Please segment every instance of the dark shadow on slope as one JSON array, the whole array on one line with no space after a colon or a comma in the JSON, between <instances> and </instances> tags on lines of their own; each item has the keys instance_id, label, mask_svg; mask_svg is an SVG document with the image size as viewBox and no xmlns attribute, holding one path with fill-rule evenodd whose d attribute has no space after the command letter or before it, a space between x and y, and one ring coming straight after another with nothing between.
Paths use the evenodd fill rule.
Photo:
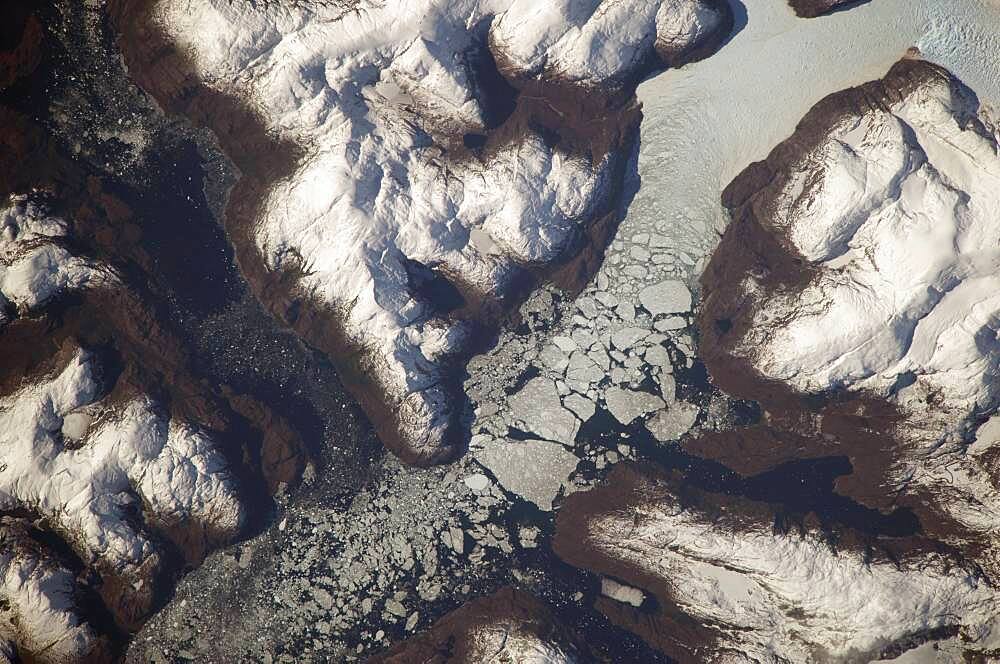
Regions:
<instances>
[{"instance_id":1,"label":"dark shadow on slope","mask_svg":"<svg viewBox=\"0 0 1000 664\"><path fill-rule=\"evenodd\" d=\"M727 0L733 17L733 25L729 35L720 43L719 49L724 48L740 33L747 27L749 21L746 7L741 0Z\"/></svg>"},{"instance_id":2,"label":"dark shadow on slope","mask_svg":"<svg viewBox=\"0 0 1000 664\"><path fill-rule=\"evenodd\" d=\"M867 4L871 0L854 0L833 7L829 7L829 0L788 0L789 4L798 17L803 18L814 18L831 15L837 13L851 10L861 5Z\"/></svg>"}]
</instances>

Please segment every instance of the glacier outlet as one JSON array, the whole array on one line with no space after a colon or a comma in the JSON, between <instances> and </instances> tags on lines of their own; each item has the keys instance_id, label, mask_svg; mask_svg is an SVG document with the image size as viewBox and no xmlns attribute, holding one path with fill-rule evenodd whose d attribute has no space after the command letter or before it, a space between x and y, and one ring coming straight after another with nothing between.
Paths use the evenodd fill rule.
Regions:
<instances>
[{"instance_id":1,"label":"glacier outlet","mask_svg":"<svg viewBox=\"0 0 1000 664\"><path fill-rule=\"evenodd\" d=\"M812 110L792 137L735 181L725 195L737 219L729 231L751 237L755 258L742 260L748 271L729 268L725 241L707 272L704 318L710 354L718 344L731 364L745 362L751 373L801 394L828 395L846 393L883 400L897 410L900 419L885 432L895 440L885 482L893 493L922 496L930 511L958 524L948 536L983 541L981 559L994 568L997 494L996 450L987 446L970 447L977 426L997 410L998 328L997 196L1000 167L996 129L972 92L942 68L916 58L897 63L884 80L831 96Z\"/></svg>"}]
</instances>

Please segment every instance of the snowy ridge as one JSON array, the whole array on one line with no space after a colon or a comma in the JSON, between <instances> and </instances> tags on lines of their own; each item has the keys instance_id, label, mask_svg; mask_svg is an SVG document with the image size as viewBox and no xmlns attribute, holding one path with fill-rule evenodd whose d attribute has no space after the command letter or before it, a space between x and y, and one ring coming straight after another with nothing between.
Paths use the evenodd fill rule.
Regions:
<instances>
[{"instance_id":1,"label":"snowy ridge","mask_svg":"<svg viewBox=\"0 0 1000 664\"><path fill-rule=\"evenodd\" d=\"M158 563L158 546L132 524L125 511L140 499L154 518L168 526L190 521L206 523L219 532L235 534L242 524L243 512L224 461L206 436L164 416L149 398L138 398L118 408L104 409L99 402L101 393L95 356L83 350L77 352L56 377L33 384L0 401L0 443L4 472L0 474L0 506L9 510L25 507L52 520L70 539L85 559L141 585Z\"/></svg>"},{"instance_id":2,"label":"snowy ridge","mask_svg":"<svg viewBox=\"0 0 1000 664\"><path fill-rule=\"evenodd\" d=\"M106 383L102 362L94 352L68 345L42 365L56 364L49 375L22 376L22 383L0 398L0 508L8 513L32 515L68 543L83 564L101 576L103 599L117 619L127 624L141 619L151 608L164 564L163 536L185 551L202 551L241 532L245 516L233 477L214 440L199 430L169 415L164 407L145 394ZM20 658L30 654L32 661L59 663L106 661L103 647L74 604L76 581L13 523L0 525L0 538L7 544L0 553L0 594L10 605L14 622L0 619L0 637L9 640ZM0 213L0 291L21 315L43 315L45 305L67 291L83 288L125 289L113 269L70 253L71 223L49 216L36 194L12 197L10 207Z\"/></svg>"},{"instance_id":3,"label":"snowy ridge","mask_svg":"<svg viewBox=\"0 0 1000 664\"><path fill-rule=\"evenodd\" d=\"M10 196L7 207L0 209L0 327L10 320L12 314L26 315L36 311L58 293L88 287L96 287L114 282L116 278L111 270L79 257L73 256L59 243L69 237L69 225L63 220L49 216L35 198L27 195Z\"/></svg>"},{"instance_id":4,"label":"snowy ridge","mask_svg":"<svg viewBox=\"0 0 1000 664\"><path fill-rule=\"evenodd\" d=\"M985 581L933 554L925 554L898 565L885 561L866 561L859 553L833 550L817 533L778 535L770 525L737 526L684 505L668 490L644 478L631 494L627 509L608 509L592 516L586 523L586 548L602 552L607 557L662 581L671 601L702 624L716 625L719 641L712 647L713 656L699 661L804 662L863 662L875 658L882 649L895 641L941 627L958 627L967 647L991 648L1000 642L1000 594Z\"/></svg>"},{"instance_id":5,"label":"snowy ridge","mask_svg":"<svg viewBox=\"0 0 1000 664\"><path fill-rule=\"evenodd\" d=\"M524 591L505 586L491 595L471 600L435 622L428 630L414 635L388 652L369 659L370 664L404 664L442 660L442 645L447 644L447 659L458 662L516 662L520 664L574 664L590 660L582 655L579 637L556 618L548 605Z\"/></svg>"},{"instance_id":6,"label":"snowy ridge","mask_svg":"<svg viewBox=\"0 0 1000 664\"><path fill-rule=\"evenodd\" d=\"M0 624L0 663L22 661L16 654L31 656L31 660L45 664L69 664L102 659L102 642L91 627L80 618L76 604L76 581L72 573L60 566L42 552L39 546L31 542L22 528L11 522L3 522L0 526L0 595L4 602L3 620Z\"/></svg>"},{"instance_id":7,"label":"snowy ridge","mask_svg":"<svg viewBox=\"0 0 1000 664\"><path fill-rule=\"evenodd\" d=\"M742 288L755 303L754 316L734 353L749 359L762 376L786 383L798 391L815 393L841 389L874 394L897 403L907 417L899 429L907 459L889 480L893 486L913 482L939 496L952 495L942 507L965 526L976 531L996 532L1000 494L976 458L963 454L975 420L1000 406L998 388L1000 309L1000 229L995 212L1000 204L1000 147L993 129L980 118L977 98L944 71L923 63L920 83L885 103L845 113L816 147L791 166L786 184L773 198L764 221L792 254L806 258L812 276L803 288L769 289L750 276Z\"/></svg>"},{"instance_id":8,"label":"snowy ridge","mask_svg":"<svg viewBox=\"0 0 1000 664\"><path fill-rule=\"evenodd\" d=\"M527 664L577 664L580 660L575 652L562 648L557 642L545 640L537 634L520 629L518 625L500 622L492 625L482 625L472 628L469 633L470 649L469 661L482 662L497 659Z\"/></svg>"},{"instance_id":9,"label":"snowy ridge","mask_svg":"<svg viewBox=\"0 0 1000 664\"><path fill-rule=\"evenodd\" d=\"M254 242L270 270L302 270L298 290L339 315L349 340L361 347L368 377L383 393L400 423L404 457L431 462L446 455L457 398L446 384L446 364L467 351L468 326L452 319L414 285L410 272L415 263L477 295L505 295L524 266L548 266L567 258L584 229L608 212L615 168L625 154L586 155L567 153L535 131L487 153L455 159L445 148L464 132L484 132L489 113L474 61L483 59L487 46L507 79L550 78L587 88L630 82L654 58L675 59L704 46L725 23L727 7L707 0L577 0L543 4L516 0L426 0L385 8L360 3L351 11L303 1L293 9L273 2L257 8L221 0L198 0L156 3L154 12L156 26L189 58L203 83L257 109L270 130L302 147L303 157L292 176L273 184L255 227Z\"/></svg>"},{"instance_id":10,"label":"snowy ridge","mask_svg":"<svg viewBox=\"0 0 1000 664\"><path fill-rule=\"evenodd\" d=\"M548 76L591 85L622 82L632 75L656 52L669 61L702 44L722 23L721 11L712 4L687 0L604 2L599 0L540 3L529 0L514 0L499 16L491 33L492 44L516 70L519 76Z\"/></svg>"}]
</instances>

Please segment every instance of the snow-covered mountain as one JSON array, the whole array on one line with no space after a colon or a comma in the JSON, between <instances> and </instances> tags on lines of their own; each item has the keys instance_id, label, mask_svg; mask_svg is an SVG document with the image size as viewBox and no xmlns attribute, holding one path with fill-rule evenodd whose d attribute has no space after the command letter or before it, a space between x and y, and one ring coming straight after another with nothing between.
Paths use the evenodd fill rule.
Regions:
<instances>
[{"instance_id":1,"label":"snow-covered mountain","mask_svg":"<svg viewBox=\"0 0 1000 664\"><path fill-rule=\"evenodd\" d=\"M629 626L682 662L750 662L761 664L812 662L864 662L892 658L927 641L940 641L941 654L953 661L994 650L1000 642L1000 597L993 583L945 549L922 550L920 542L904 542L891 554L874 547L854 547L849 533L842 533L839 544L818 529L781 531L775 528L773 508L742 499L693 491L651 467L625 466L618 468L599 489L570 497L559 517L555 549L565 560L649 592L656 600L637 608L613 598L598 604L614 621Z\"/></svg>"},{"instance_id":2,"label":"snow-covered mountain","mask_svg":"<svg viewBox=\"0 0 1000 664\"><path fill-rule=\"evenodd\" d=\"M100 353L85 349L69 338L44 355L48 346L45 337L21 338L18 330L7 342L22 346L15 362L5 361L5 391L0 397L0 508L7 514L30 515L67 543L81 563L101 576L100 594L114 618L125 626L141 621L155 605L171 552L164 548L163 535L194 561L210 547L233 538L244 527L244 508L226 460L209 434L176 416L155 398L111 377L115 373ZM98 632L88 625L93 611L81 604L88 590L15 518L0 527L0 537L9 545L0 559L0 596L11 613L0 629L19 657L51 663L104 661L105 624ZM46 306L80 289L121 293L127 289L112 269L99 261L79 257L70 252L73 224L50 213L34 193L12 196L0 225L0 293L14 315L38 319L46 315ZM17 376L20 361L33 368Z\"/></svg>"},{"instance_id":3,"label":"snow-covered mountain","mask_svg":"<svg viewBox=\"0 0 1000 664\"><path fill-rule=\"evenodd\" d=\"M579 638L558 621L549 607L528 593L506 586L492 595L471 601L443 617L425 632L370 660L368 664L408 664L412 662L444 663L449 662L516 662L520 664L583 664L588 660L579 647Z\"/></svg>"},{"instance_id":4,"label":"snow-covered mountain","mask_svg":"<svg viewBox=\"0 0 1000 664\"><path fill-rule=\"evenodd\" d=\"M116 9L131 74L168 108L210 126L245 175L230 201L227 223L243 268L262 299L310 341L336 359L385 440L406 461L428 463L448 459L464 441L458 422L464 403L455 380L473 347L491 335L478 326L495 327L503 312L541 277L575 285L592 273L615 219L616 206L640 116L632 95L636 82L658 66L680 64L711 52L731 30L729 3L716 0L579 0L543 3L514 0L422 1L388 6L372 2L232 3L224 0L123 2Z\"/></svg>"},{"instance_id":5,"label":"snow-covered mountain","mask_svg":"<svg viewBox=\"0 0 1000 664\"><path fill-rule=\"evenodd\" d=\"M725 194L736 219L705 277L705 351L722 376L746 369L735 382L757 381L803 394L878 400L896 413L875 444L891 458L881 482L890 494L919 510L946 536L993 542L999 525L995 515L1000 502L995 465L995 440L976 439L976 429L998 409L998 255L999 227L996 222L1000 176L1000 147L992 120L980 108L976 95L943 69L918 59L907 59L894 66L885 79L829 97L808 114L794 135L760 164L750 167ZM987 544L980 558L995 567L994 545ZM845 440L843 454L859 455Z\"/></svg>"}]
</instances>

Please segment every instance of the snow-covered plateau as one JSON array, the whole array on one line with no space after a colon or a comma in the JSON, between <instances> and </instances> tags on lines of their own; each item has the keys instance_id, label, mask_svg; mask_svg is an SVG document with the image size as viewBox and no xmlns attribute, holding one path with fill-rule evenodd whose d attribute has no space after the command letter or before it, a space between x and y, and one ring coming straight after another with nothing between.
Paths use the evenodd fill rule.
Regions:
<instances>
[{"instance_id":1,"label":"snow-covered plateau","mask_svg":"<svg viewBox=\"0 0 1000 664\"><path fill-rule=\"evenodd\" d=\"M639 118L632 95L636 82L658 66L680 64L712 52L733 25L729 3L716 0L579 0L543 3L520 0L428 0L389 6L366 2L233 3L221 0L118 2L129 70L151 93L173 109L186 94L188 114L212 127L246 175L272 154L248 154L237 144L252 132L232 129L236 119L250 114L278 144L292 147L294 165L256 183L260 200L244 218L235 221L231 202L229 228L242 223L253 254L242 253L241 265L254 281L251 263L260 261L266 274L291 276L294 304L274 307L313 343L338 359L386 442L406 460L425 463L444 460L462 445L459 421L464 403L456 379L464 360L484 336L476 324L494 325L500 312L529 285L562 269L572 282L588 279L614 217ZM249 114L205 109L221 97ZM279 299L257 284L265 302Z\"/></svg>"}]
</instances>

